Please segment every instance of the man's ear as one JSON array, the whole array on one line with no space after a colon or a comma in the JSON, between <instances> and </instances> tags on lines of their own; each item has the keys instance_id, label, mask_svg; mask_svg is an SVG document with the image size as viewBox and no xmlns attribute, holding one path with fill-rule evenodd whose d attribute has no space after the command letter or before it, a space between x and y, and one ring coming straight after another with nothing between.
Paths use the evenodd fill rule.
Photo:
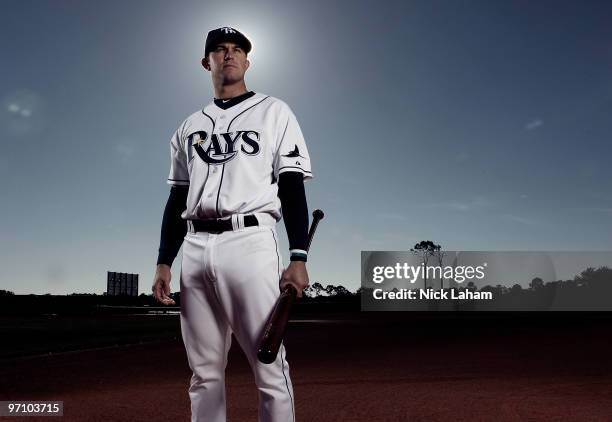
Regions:
<instances>
[{"instance_id":1,"label":"man's ear","mask_svg":"<svg viewBox=\"0 0 612 422\"><path fill-rule=\"evenodd\" d=\"M211 70L209 62L207 57L203 57L205 58L202 58L201 63L204 68L209 71Z\"/></svg>"},{"instance_id":2,"label":"man's ear","mask_svg":"<svg viewBox=\"0 0 612 422\"><path fill-rule=\"evenodd\" d=\"M250 62L247 58L246 63L245 71L249 68L250 64Z\"/></svg>"}]
</instances>

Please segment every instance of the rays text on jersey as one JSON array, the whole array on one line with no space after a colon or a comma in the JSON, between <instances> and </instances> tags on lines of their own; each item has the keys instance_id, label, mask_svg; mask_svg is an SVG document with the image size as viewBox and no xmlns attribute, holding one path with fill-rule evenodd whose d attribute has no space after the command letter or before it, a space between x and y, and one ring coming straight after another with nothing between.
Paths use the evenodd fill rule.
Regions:
<instances>
[{"instance_id":1,"label":"rays text on jersey","mask_svg":"<svg viewBox=\"0 0 612 422\"><path fill-rule=\"evenodd\" d=\"M206 163L214 165L223 164L233 159L239 153L243 153L250 157L258 154L260 150L259 141L260 139L259 132L248 130L242 130L238 131L221 133L212 133L209 138L207 131L198 131L191 134L188 138L189 143L195 150L198 156Z\"/></svg>"}]
</instances>

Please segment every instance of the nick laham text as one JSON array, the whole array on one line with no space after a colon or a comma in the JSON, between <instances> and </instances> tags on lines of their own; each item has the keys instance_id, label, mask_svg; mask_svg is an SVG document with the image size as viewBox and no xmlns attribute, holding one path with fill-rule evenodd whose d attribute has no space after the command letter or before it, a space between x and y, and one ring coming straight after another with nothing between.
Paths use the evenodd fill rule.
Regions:
<instances>
[{"instance_id":1,"label":"nick laham text","mask_svg":"<svg viewBox=\"0 0 612 422\"><path fill-rule=\"evenodd\" d=\"M390 291L386 291L382 289L373 289L373 295L374 299L379 300L449 300L492 300L493 296L492 292L475 292L467 290L450 290L416 289L412 290L402 289Z\"/></svg>"}]
</instances>

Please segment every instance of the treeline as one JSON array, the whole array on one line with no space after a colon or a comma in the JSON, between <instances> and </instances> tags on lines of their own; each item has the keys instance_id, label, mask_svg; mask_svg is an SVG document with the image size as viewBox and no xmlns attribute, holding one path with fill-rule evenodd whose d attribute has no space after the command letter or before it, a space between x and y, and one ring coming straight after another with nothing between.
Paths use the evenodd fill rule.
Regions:
<instances>
[{"instance_id":1,"label":"treeline","mask_svg":"<svg viewBox=\"0 0 612 422\"><path fill-rule=\"evenodd\" d=\"M452 307L446 310L471 310L475 309L494 310L539 310L548 309L571 310L612 309L612 269L604 266L596 269L589 267L571 280L562 280L545 282L540 278L533 278L526 289L517 283L509 286L503 284L489 285L477 288L472 281L465 285L451 288L459 291L468 290L475 292L491 292L494 296L492 301L453 301ZM15 295L12 291L0 290L0 315L36 315L49 314L76 315L104 313L112 308L117 311L122 307L126 308L125 313L135 312L134 307L141 307L145 310L162 309L178 309L180 305L180 292L175 292L170 295L177 303L176 307L165 307L156 302L151 294L141 294L137 296L112 296L83 293L75 293L68 295ZM343 286L331 284L324 286L320 282L315 282L305 289L303 298L295 303L297 307L306 307L317 304L324 307L358 310L361 302L362 295L367 299L371 297L372 289L358 289L353 293ZM442 301L430 300L433 304Z\"/></svg>"},{"instance_id":2,"label":"treeline","mask_svg":"<svg viewBox=\"0 0 612 422\"><path fill-rule=\"evenodd\" d=\"M175 300L177 305L172 307L162 305L155 301L152 295L142 293L138 296L110 296L91 293L75 293L67 295L53 295L49 294L39 295L32 294L24 295L15 295L12 291L0 290L0 315L9 316L22 315L84 315L148 313L154 312L175 311L180 310L180 292L174 292L169 295ZM357 293L352 293L342 286L329 285L324 287L319 283L315 283L307 289L302 299L296 302L297 311L307 306L307 311L312 311L320 309L333 310L359 310L359 297Z\"/></svg>"},{"instance_id":3,"label":"treeline","mask_svg":"<svg viewBox=\"0 0 612 422\"><path fill-rule=\"evenodd\" d=\"M47 314L70 315L92 315L98 313L101 306L118 307L122 306L127 307L150 307L155 305L152 295L145 295L144 293L137 297L129 296L114 296L98 295L94 293L88 294L52 295L51 294L39 295L32 294L24 295L16 295L12 292L4 290L0 292L0 315L42 315Z\"/></svg>"}]
</instances>

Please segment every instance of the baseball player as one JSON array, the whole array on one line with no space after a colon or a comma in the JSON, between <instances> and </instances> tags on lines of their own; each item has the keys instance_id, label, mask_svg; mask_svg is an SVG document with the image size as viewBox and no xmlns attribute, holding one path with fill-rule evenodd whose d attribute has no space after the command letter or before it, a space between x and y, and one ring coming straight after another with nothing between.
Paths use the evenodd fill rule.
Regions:
<instances>
[{"instance_id":1,"label":"baseball player","mask_svg":"<svg viewBox=\"0 0 612 422\"><path fill-rule=\"evenodd\" d=\"M251 64L247 58L252 43L239 31L229 26L208 32L202 66L211 74L215 97L210 104L185 119L170 140L171 163L168 181L171 187L162 222L160 247L153 287L155 298L163 304L175 304L170 296L171 265L183 243L180 281L181 331L192 373L189 391L193 421L220 422L226 420L224 373L232 332L243 350L252 368L259 394L259 421L272 421L295 422L294 397L285 348L281 345L276 361L268 365L260 363L256 357L259 338L281 290L288 284L295 286L299 298L308 284L306 243L309 218L303 181L312 177L310 160L303 136L295 116L286 103L274 97L247 90L243 76ZM290 264L284 267L275 226L282 216L285 224L290 248Z\"/></svg>"}]
</instances>

